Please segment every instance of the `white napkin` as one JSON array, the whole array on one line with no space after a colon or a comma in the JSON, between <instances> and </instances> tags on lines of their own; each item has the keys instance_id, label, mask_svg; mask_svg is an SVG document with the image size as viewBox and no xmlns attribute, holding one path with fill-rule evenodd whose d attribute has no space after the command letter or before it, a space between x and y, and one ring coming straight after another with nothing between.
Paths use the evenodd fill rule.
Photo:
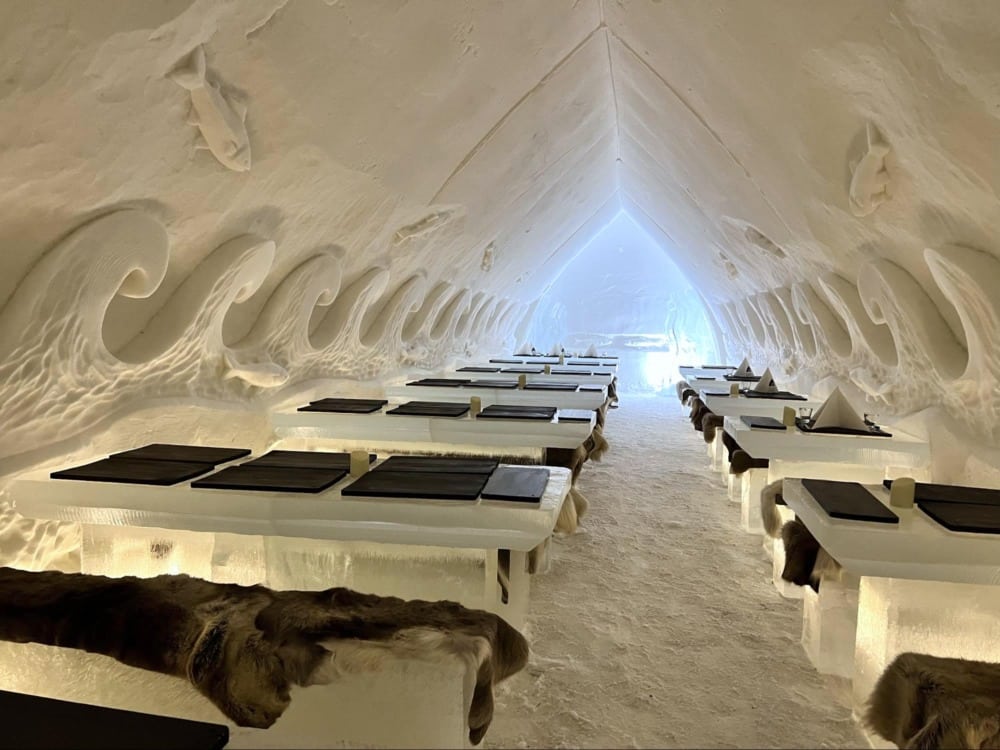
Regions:
<instances>
[{"instance_id":1,"label":"white napkin","mask_svg":"<svg viewBox=\"0 0 1000 750\"><path fill-rule=\"evenodd\" d=\"M586 351L584 356L589 357L595 357L599 356L597 348L595 344L591 344Z\"/></svg>"},{"instance_id":2,"label":"white napkin","mask_svg":"<svg viewBox=\"0 0 1000 750\"><path fill-rule=\"evenodd\" d=\"M748 376L753 374L753 373L747 358L744 358L734 374L738 376Z\"/></svg>"},{"instance_id":3,"label":"white napkin","mask_svg":"<svg viewBox=\"0 0 1000 750\"><path fill-rule=\"evenodd\" d=\"M562 353L562 348L561 344L557 343L552 346L548 356L558 356Z\"/></svg>"},{"instance_id":4,"label":"white napkin","mask_svg":"<svg viewBox=\"0 0 1000 750\"><path fill-rule=\"evenodd\" d=\"M515 351L515 356L530 356L535 350L533 346L530 343L526 342Z\"/></svg>"},{"instance_id":5,"label":"white napkin","mask_svg":"<svg viewBox=\"0 0 1000 750\"><path fill-rule=\"evenodd\" d=\"M862 416L858 415L838 386L814 414L812 428L839 427L863 430L867 429Z\"/></svg>"},{"instance_id":6,"label":"white napkin","mask_svg":"<svg viewBox=\"0 0 1000 750\"><path fill-rule=\"evenodd\" d=\"M775 393L779 390L774 381L773 377L769 368L767 368L753 390L760 393Z\"/></svg>"}]
</instances>

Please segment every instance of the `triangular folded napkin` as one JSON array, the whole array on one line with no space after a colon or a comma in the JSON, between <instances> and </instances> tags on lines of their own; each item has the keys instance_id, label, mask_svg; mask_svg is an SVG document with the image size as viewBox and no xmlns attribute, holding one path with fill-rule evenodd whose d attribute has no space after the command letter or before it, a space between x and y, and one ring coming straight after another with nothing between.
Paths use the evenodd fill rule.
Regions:
<instances>
[{"instance_id":1,"label":"triangular folded napkin","mask_svg":"<svg viewBox=\"0 0 1000 750\"><path fill-rule=\"evenodd\" d=\"M531 356L535 351L535 349L530 343L526 342L515 351L515 356Z\"/></svg>"},{"instance_id":2,"label":"triangular folded napkin","mask_svg":"<svg viewBox=\"0 0 1000 750\"><path fill-rule=\"evenodd\" d=\"M562 352L562 348L561 344L557 343L552 346L548 356L559 356Z\"/></svg>"},{"instance_id":3,"label":"triangular folded napkin","mask_svg":"<svg viewBox=\"0 0 1000 750\"><path fill-rule=\"evenodd\" d=\"M599 356L597 348L595 344L591 344L586 351L584 357L595 357Z\"/></svg>"},{"instance_id":4,"label":"triangular folded napkin","mask_svg":"<svg viewBox=\"0 0 1000 750\"><path fill-rule=\"evenodd\" d=\"M767 368L758 382L754 387L753 390L760 393L776 393L778 389L769 368Z\"/></svg>"},{"instance_id":5,"label":"triangular folded napkin","mask_svg":"<svg viewBox=\"0 0 1000 750\"><path fill-rule=\"evenodd\" d=\"M813 418L812 429L835 427L863 430L867 429L864 419L856 412L838 386L816 411Z\"/></svg>"},{"instance_id":6,"label":"triangular folded napkin","mask_svg":"<svg viewBox=\"0 0 1000 750\"><path fill-rule=\"evenodd\" d=\"M753 372L748 360L749 359L744 358L734 374L737 376L752 376Z\"/></svg>"}]
</instances>

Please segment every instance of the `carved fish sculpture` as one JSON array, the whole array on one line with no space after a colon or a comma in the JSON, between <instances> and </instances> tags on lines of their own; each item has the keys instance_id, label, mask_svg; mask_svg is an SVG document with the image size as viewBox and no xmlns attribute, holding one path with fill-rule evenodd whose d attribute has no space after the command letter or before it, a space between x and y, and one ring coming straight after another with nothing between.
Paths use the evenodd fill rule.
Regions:
<instances>
[{"instance_id":1,"label":"carved fish sculpture","mask_svg":"<svg viewBox=\"0 0 1000 750\"><path fill-rule=\"evenodd\" d=\"M251 158L249 138L245 127L246 107L242 102L226 99L218 85L207 80L204 48L199 46L191 54L188 59L169 74L170 78L189 92L191 97L191 113L187 122L198 126L201 136L195 147L209 149L217 160L229 169L240 172L249 171L251 164Z\"/></svg>"},{"instance_id":2,"label":"carved fish sculpture","mask_svg":"<svg viewBox=\"0 0 1000 750\"><path fill-rule=\"evenodd\" d=\"M850 210L856 217L866 216L874 212L889 196L887 190L889 175L885 168L885 158L891 148L881 140L875 127L869 122L866 129L867 139L867 151L853 167L853 173L849 191Z\"/></svg>"}]
</instances>

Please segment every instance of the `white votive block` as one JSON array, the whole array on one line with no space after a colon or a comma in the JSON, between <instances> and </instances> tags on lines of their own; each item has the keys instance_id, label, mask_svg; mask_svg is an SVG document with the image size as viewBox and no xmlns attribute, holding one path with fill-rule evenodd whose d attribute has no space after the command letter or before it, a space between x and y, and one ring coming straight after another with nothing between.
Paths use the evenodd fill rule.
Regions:
<instances>
[{"instance_id":1,"label":"white votive block","mask_svg":"<svg viewBox=\"0 0 1000 750\"><path fill-rule=\"evenodd\" d=\"M857 577L846 575L842 581L822 580L818 593L806 587L803 592L803 611L802 644L809 659L818 672L850 679L853 673L859 590Z\"/></svg>"},{"instance_id":2,"label":"white votive block","mask_svg":"<svg viewBox=\"0 0 1000 750\"><path fill-rule=\"evenodd\" d=\"M860 587L857 635L855 651L853 700L855 712L860 715L877 679L892 660L900 653L911 651L942 657L961 658L990 662L1000 662L1000 586L867 577L862 577Z\"/></svg>"}]
</instances>

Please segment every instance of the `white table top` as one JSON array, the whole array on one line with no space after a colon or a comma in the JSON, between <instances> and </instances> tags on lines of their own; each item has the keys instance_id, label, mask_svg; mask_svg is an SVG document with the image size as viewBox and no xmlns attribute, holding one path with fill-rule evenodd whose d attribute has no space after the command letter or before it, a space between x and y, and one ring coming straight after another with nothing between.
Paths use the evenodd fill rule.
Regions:
<instances>
[{"instance_id":1,"label":"white table top","mask_svg":"<svg viewBox=\"0 0 1000 750\"><path fill-rule=\"evenodd\" d=\"M532 357L502 356L492 358L483 365L488 366L515 367L520 366L542 366L549 364L555 367L561 367L584 370L598 370L617 374L618 366L617 360L606 359L600 360L566 357L564 365L559 363L558 357ZM493 360L504 360L499 362Z\"/></svg>"},{"instance_id":2,"label":"white table top","mask_svg":"<svg viewBox=\"0 0 1000 750\"><path fill-rule=\"evenodd\" d=\"M714 413L721 416L768 416L780 419L785 406L793 408L798 416L799 408L810 408L815 409L822 405L822 401L808 400L780 399L748 398L742 395L738 397L711 395L712 391L726 391L727 387L716 387L701 390L699 395L708 408Z\"/></svg>"},{"instance_id":3,"label":"white table top","mask_svg":"<svg viewBox=\"0 0 1000 750\"><path fill-rule=\"evenodd\" d=\"M556 374L534 373L524 373L528 382L574 382L583 385L608 385L615 376L613 372L605 371L610 368L603 368L596 374L588 374L588 368L581 366L566 367L555 365L556 369L580 370L579 373ZM483 379L487 378L516 380L522 373L508 372L482 372L462 371L456 370L444 372L432 377ZM480 367L496 367L505 369L509 367L518 367L518 365L481 364ZM526 365L526 367L541 367L541 365Z\"/></svg>"},{"instance_id":4,"label":"white table top","mask_svg":"<svg viewBox=\"0 0 1000 750\"><path fill-rule=\"evenodd\" d=\"M465 501L342 497L340 490L354 480L349 476L321 493L312 494L192 488L188 482L167 486L49 479L50 469L28 473L10 483L9 491L18 512L27 517L100 525L150 527L207 532L409 544L414 545L529 551L550 536L571 484L570 470L549 466L550 476L544 495L537 506L489 500Z\"/></svg>"},{"instance_id":5,"label":"white table top","mask_svg":"<svg viewBox=\"0 0 1000 750\"><path fill-rule=\"evenodd\" d=\"M594 430L596 415L592 410L587 422L559 421L559 411L551 421L519 419L479 419L466 415L462 417L435 417L386 414L397 404L389 403L382 411L369 414L285 411L272 413L271 422L277 437L286 438L337 439L347 441L364 441L374 449L382 445L393 446L402 443L437 443L488 447L575 448L584 442Z\"/></svg>"},{"instance_id":6,"label":"white table top","mask_svg":"<svg viewBox=\"0 0 1000 750\"><path fill-rule=\"evenodd\" d=\"M405 385L398 385L385 387L385 398L409 401L439 401L468 402L471 397L479 397L484 407L492 404L554 406L561 408L582 409L596 409L602 406L607 399L607 388L603 385L599 391L559 391L492 388L481 388ZM490 379L488 373L485 378L475 379Z\"/></svg>"},{"instance_id":7,"label":"white table top","mask_svg":"<svg viewBox=\"0 0 1000 750\"><path fill-rule=\"evenodd\" d=\"M884 524L831 518L819 505L798 479L785 479L782 494L788 506L803 522L821 545L846 569L858 575L923 580L1000 585L1000 535L967 533L950 531L926 516L919 508L901 509L889 506L889 492L881 485L865 485L875 497L901 518L899 524Z\"/></svg>"},{"instance_id":8,"label":"white table top","mask_svg":"<svg viewBox=\"0 0 1000 750\"><path fill-rule=\"evenodd\" d=\"M724 428L746 452L755 458L788 461L843 463L885 467L925 467L929 462L930 456L928 442L890 427L885 428L894 437L881 437L812 433L804 433L793 426L783 430L751 429L737 417L727 416L724 420Z\"/></svg>"}]
</instances>

